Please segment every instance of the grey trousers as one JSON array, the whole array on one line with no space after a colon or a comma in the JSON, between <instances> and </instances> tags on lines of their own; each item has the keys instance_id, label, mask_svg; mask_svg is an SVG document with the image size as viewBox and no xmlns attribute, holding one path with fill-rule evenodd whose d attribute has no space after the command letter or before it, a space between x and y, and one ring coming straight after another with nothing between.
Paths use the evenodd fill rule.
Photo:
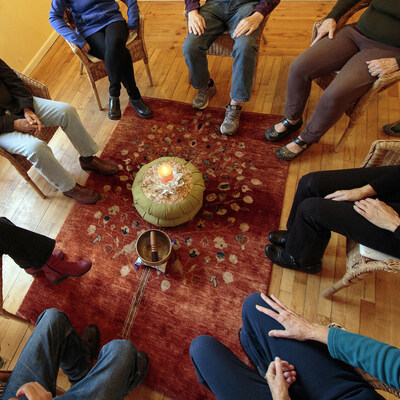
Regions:
<instances>
[{"instance_id":1,"label":"grey trousers","mask_svg":"<svg viewBox=\"0 0 400 400\"><path fill-rule=\"evenodd\" d=\"M29 134L14 131L14 132L0 134L0 147L13 154L17 154L25 156L35 167L42 176L54 186L58 189L63 192L70 190L75 186L75 180L61 165L54 156L50 147L44 142ZM60 102L34 97L34 111L44 126L60 126L66 134L73 145L81 156L86 157L92 156L98 152L98 146L91 137L83 125L75 108L68 104Z\"/></svg>"},{"instance_id":2,"label":"grey trousers","mask_svg":"<svg viewBox=\"0 0 400 400\"><path fill-rule=\"evenodd\" d=\"M336 32L334 39L324 38L298 56L291 66L287 86L287 96L285 110L285 117L291 120L295 120L301 117L310 93L312 80L334 71L341 70L338 75L323 93L309 121L300 135L306 143L313 143L318 141L340 118L347 109L360 97L365 94L377 78L370 75L365 61L384 58L394 58L400 56L400 48L384 44L370 39L360 33L354 26L350 25Z\"/></svg>"}]
</instances>

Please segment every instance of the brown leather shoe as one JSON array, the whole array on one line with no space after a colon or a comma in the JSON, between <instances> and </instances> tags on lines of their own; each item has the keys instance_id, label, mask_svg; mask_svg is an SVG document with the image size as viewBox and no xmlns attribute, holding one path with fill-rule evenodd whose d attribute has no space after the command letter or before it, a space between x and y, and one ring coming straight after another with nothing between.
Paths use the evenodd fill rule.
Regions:
<instances>
[{"instance_id":1,"label":"brown leather shoe","mask_svg":"<svg viewBox=\"0 0 400 400\"><path fill-rule=\"evenodd\" d=\"M95 203L99 200L101 196L99 192L82 186L77 183L73 189L62 193L67 197L68 197L72 198L81 203L86 204L90 204Z\"/></svg>"},{"instance_id":2,"label":"brown leather shoe","mask_svg":"<svg viewBox=\"0 0 400 400\"><path fill-rule=\"evenodd\" d=\"M85 170L89 170L94 171L101 174L108 175L112 175L118 172L119 169L117 164L111 161L103 160L96 156L94 156L92 161L89 163L84 163L80 157L79 161L82 169Z\"/></svg>"}]
</instances>

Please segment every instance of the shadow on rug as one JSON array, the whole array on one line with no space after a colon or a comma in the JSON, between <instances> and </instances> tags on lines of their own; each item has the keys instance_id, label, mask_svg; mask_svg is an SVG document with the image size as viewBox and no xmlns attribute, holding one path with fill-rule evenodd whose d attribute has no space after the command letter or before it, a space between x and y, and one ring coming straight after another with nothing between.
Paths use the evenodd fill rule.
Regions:
<instances>
[{"instance_id":1,"label":"shadow on rug","mask_svg":"<svg viewBox=\"0 0 400 400\"><path fill-rule=\"evenodd\" d=\"M81 278L70 278L57 285L52 285L41 275L35 279L18 312L33 322L44 309L56 307L67 313L78 332L89 323L96 323L101 329L103 343L122 336L128 338L139 348L149 354L151 365L145 384L176 399L185 400L214 398L197 381L189 356L189 347L192 339L201 334L213 335L233 350L240 358L245 359L237 338L237 332L241 324L241 304L247 295L256 291L267 292L272 266L264 254L267 232L278 229L287 175L288 164L277 159L274 152L281 144L266 143L263 132L269 125L278 121L281 117L251 113L242 113L239 132L233 138L219 134L219 124L223 119L225 110L209 108L203 111L197 111L187 104L163 100L147 99L156 116L150 120L141 120L130 106L126 108L101 157L119 162L121 170L116 176L110 177L91 174L87 182L88 186L102 192L102 200L95 205L75 205L57 237L57 247L64 249L71 258L87 257L93 260L93 269ZM162 156L177 156L193 163L203 174L206 186L203 207L193 220L179 227L164 229L176 243L174 247L179 259L165 274L146 267L133 268L136 258L135 245L137 236L153 226L142 220L132 205L131 186L136 173L141 166Z\"/></svg>"}]
</instances>

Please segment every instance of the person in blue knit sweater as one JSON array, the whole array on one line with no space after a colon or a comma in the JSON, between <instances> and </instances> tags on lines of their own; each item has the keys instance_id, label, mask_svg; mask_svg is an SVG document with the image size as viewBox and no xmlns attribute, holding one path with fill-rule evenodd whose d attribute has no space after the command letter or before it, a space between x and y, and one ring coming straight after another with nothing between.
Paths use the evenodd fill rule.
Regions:
<instances>
[{"instance_id":1,"label":"person in blue knit sweater","mask_svg":"<svg viewBox=\"0 0 400 400\"><path fill-rule=\"evenodd\" d=\"M52 27L68 41L78 46L82 51L105 61L110 85L109 90L110 98L108 115L110 119L117 120L121 118L121 113L119 97L122 82L129 96L129 102L139 115L143 118L151 118L153 114L152 110L144 102L135 81L132 59L129 51L126 47L126 42L130 33L134 34L139 29L139 9L136 0L125 0L128 10L128 22L126 22L119 9L118 3L114 0L52 0L49 20ZM76 27L76 31L71 30L63 18L66 7L70 8Z\"/></svg>"},{"instance_id":2,"label":"person in blue knit sweater","mask_svg":"<svg viewBox=\"0 0 400 400\"><path fill-rule=\"evenodd\" d=\"M220 342L215 338L204 335L198 337L191 343L190 354L200 383L213 392L218 400L288 400L292 399L311 400L378 400L383 398L357 374L351 366L357 367L369 373L388 385L400 389L400 350L381 342L337 328L323 326L309 321L289 309L274 296L269 297L259 293L253 293L244 300L242 314L242 327L239 332L239 339L244 350L254 365L256 370L249 367Z\"/></svg>"}]
</instances>

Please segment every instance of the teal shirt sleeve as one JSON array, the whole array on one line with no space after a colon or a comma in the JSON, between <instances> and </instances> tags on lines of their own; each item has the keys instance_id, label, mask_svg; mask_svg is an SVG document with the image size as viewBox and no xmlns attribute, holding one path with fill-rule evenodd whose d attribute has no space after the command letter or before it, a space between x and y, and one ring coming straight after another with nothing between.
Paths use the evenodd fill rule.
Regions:
<instances>
[{"instance_id":1,"label":"teal shirt sleeve","mask_svg":"<svg viewBox=\"0 0 400 400\"><path fill-rule=\"evenodd\" d=\"M361 0L338 0L336 4L327 16L326 18L333 18L337 22L340 18L342 16L356 4Z\"/></svg>"},{"instance_id":2,"label":"teal shirt sleeve","mask_svg":"<svg viewBox=\"0 0 400 400\"><path fill-rule=\"evenodd\" d=\"M330 353L333 358L343 361L351 365L359 368L374 376L389 386L400 389L400 349L367 337L335 328L330 328L328 336L328 348Z\"/></svg>"}]
</instances>

